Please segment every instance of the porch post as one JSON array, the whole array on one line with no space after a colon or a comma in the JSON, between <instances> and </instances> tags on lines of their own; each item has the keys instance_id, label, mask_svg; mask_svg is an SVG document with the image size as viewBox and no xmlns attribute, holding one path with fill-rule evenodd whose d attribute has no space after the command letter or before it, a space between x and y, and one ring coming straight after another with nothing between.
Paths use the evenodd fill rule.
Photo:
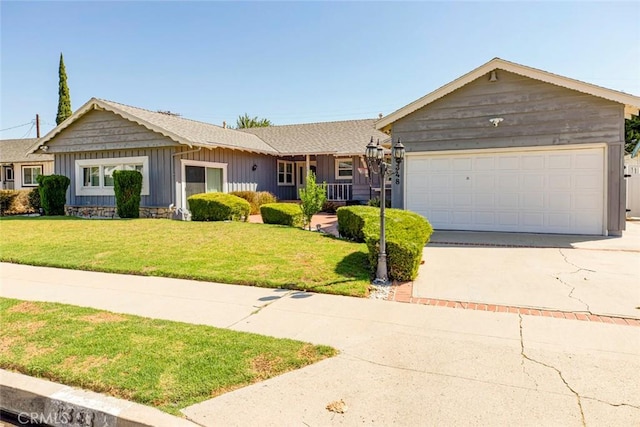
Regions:
<instances>
[{"instance_id":1,"label":"porch post","mask_svg":"<svg viewBox=\"0 0 640 427\"><path fill-rule=\"evenodd\" d=\"M308 154L306 154L306 168L307 174L310 170L310 155Z\"/></svg>"}]
</instances>

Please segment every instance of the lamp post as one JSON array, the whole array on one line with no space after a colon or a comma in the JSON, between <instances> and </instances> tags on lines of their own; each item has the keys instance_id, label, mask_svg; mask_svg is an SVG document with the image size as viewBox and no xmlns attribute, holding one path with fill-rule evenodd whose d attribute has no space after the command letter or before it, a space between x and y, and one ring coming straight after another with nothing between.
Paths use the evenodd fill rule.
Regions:
<instances>
[{"instance_id":1,"label":"lamp post","mask_svg":"<svg viewBox=\"0 0 640 427\"><path fill-rule=\"evenodd\" d=\"M395 145L392 144L391 156L393 161L395 161L395 169L392 169L394 165L384 161L384 150L378 141L375 145L372 137L369 143L366 147L365 154L369 171L370 180L372 173L380 176L380 236L378 262L376 272L376 277L373 283L377 285L388 284L385 226L386 191L386 177L389 172L396 176L396 184L399 184L400 174L400 165L404 157L405 149L399 139Z\"/></svg>"}]
</instances>

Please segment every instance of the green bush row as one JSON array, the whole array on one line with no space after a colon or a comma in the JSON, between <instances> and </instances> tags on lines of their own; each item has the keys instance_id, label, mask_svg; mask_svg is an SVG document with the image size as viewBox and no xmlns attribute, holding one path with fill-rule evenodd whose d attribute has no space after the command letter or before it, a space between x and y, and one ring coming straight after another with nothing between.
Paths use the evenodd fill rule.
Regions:
<instances>
[{"instance_id":1,"label":"green bush row","mask_svg":"<svg viewBox=\"0 0 640 427\"><path fill-rule=\"evenodd\" d=\"M271 203L260 206L260 213L264 224L277 224L298 227L303 227L304 219L302 211L299 205L295 203Z\"/></svg>"},{"instance_id":2,"label":"green bush row","mask_svg":"<svg viewBox=\"0 0 640 427\"><path fill-rule=\"evenodd\" d=\"M236 191L228 193L237 196L246 200L250 203L252 215L260 213L260 207L265 204L278 202L276 196L269 192L265 191Z\"/></svg>"},{"instance_id":3,"label":"green bush row","mask_svg":"<svg viewBox=\"0 0 640 427\"><path fill-rule=\"evenodd\" d=\"M388 274L390 279L401 281L408 281L416 278L422 255L423 248L428 242L433 231L429 222L421 216L413 212L397 209L387 209L385 217L386 251L387 255ZM341 236L360 242L366 242L369 254L369 261L372 271L375 271L379 251L380 229L379 219L381 211L377 208L366 206L350 206L337 209L338 225L338 230Z\"/></svg>"},{"instance_id":4,"label":"green bush row","mask_svg":"<svg viewBox=\"0 0 640 427\"><path fill-rule=\"evenodd\" d=\"M249 202L241 198L231 194L214 192L216 193L206 193L196 194L188 197L188 204L194 221L223 221L227 220L240 221L247 221L250 213L251 208Z\"/></svg>"}]
</instances>

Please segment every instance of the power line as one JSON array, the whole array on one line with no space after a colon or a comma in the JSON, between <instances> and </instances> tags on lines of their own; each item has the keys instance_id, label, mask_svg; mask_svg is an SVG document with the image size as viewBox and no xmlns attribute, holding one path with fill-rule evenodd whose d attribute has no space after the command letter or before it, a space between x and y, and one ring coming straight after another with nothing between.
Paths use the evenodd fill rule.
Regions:
<instances>
[{"instance_id":1,"label":"power line","mask_svg":"<svg viewBox=\"0 0 640 427\"><path fill-rule=\"evenodd\" d=\"M31 121L27 123L11 127L3 129L0 130L0 132L9 130L18 128L23 127L30 124L34 125L34 120Z\"/></svg>"},{"instance_id":2,"label":"power line","mask_svg":"<svg viewBox=\"0 0 640 427\"><path fill-rule=\"evenodd\" d=\"M32 122L32 126L29 129L22 137L23 138L27 137L31 133L35 126L35 122Z\"/></svg>"}]
</instances>

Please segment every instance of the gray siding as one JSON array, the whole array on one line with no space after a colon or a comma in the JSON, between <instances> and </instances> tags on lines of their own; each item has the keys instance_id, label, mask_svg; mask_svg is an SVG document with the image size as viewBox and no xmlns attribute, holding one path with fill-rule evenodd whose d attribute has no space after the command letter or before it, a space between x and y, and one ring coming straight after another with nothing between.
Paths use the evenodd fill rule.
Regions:
<instances>
[{"instance_id":1,"label":"gray siding","mask_svg":"<svg viewBox=\"0 0 640 427\"><path fill-rule=\"evenodd\" d=\"M48 143L49 147L48 153L77 152L112 150L174 146L180 145L165 136L150 131L145 127L129 121L113 113L99 110L94 110L86 114L55 137Z\"/></svg>"},{"instance_id":2,"label":"gray siding","mask_svg":"<svg viewBox=\"0 0 640 427\"><path fill-rule=\"evenodd\" d=\"M198 161L222 163L227 164L227 177L228 191L268 191L283 199L288 199L279 195L286 193L280 189L293 189L291 193L295 193L295 187L277 187L277 159L273 156L219 148L213 149L203 148L199 151L194 152L191 148L184 146L176 151L176 159L174 165L175 175L181 183L181 159ZM252 170L254 164L257 166L256 171Z\"/></svg>"},{"instance_id":3,"label":"gray siding","mask_svg":"<svg viewBox=\"0 0 640 427\"><path fill-rule=\"evenodd\" d=\"M166 148L105 151L74 153L61 153L55 154L55 173L69 177L71 181L67 194L67 205L115 206L115 196L79 196L75 194L76 183L75 170L75 161L83 159L95 159L128 157L147 156L149 160L149 195L141 197L141 206L150 207L166 207L173 202L173 178L171 174L172 169L171 165L174 149L170 147Z\"/></svg>"},{"instance_id":4,"label":"gray siding","mask_svg":"<svg viewBox=\"0 0 640 427\"><path fill-rule=\"evenodd\" d=\"M395 142L399 137L408 152L563 145L571 144L608 143L608 229L611 234L619 234L624 228L624 189L622 159L622 146L624 139L624 110L620 104L504 71L497 70L498 82L489 82L488 76L477 79L463 87L393 123L392 137ZM403 207L403 185L394 185L393 206ZM495 128L488 120L499 117L505 119Z\"/></svg>"}]
</instances>

